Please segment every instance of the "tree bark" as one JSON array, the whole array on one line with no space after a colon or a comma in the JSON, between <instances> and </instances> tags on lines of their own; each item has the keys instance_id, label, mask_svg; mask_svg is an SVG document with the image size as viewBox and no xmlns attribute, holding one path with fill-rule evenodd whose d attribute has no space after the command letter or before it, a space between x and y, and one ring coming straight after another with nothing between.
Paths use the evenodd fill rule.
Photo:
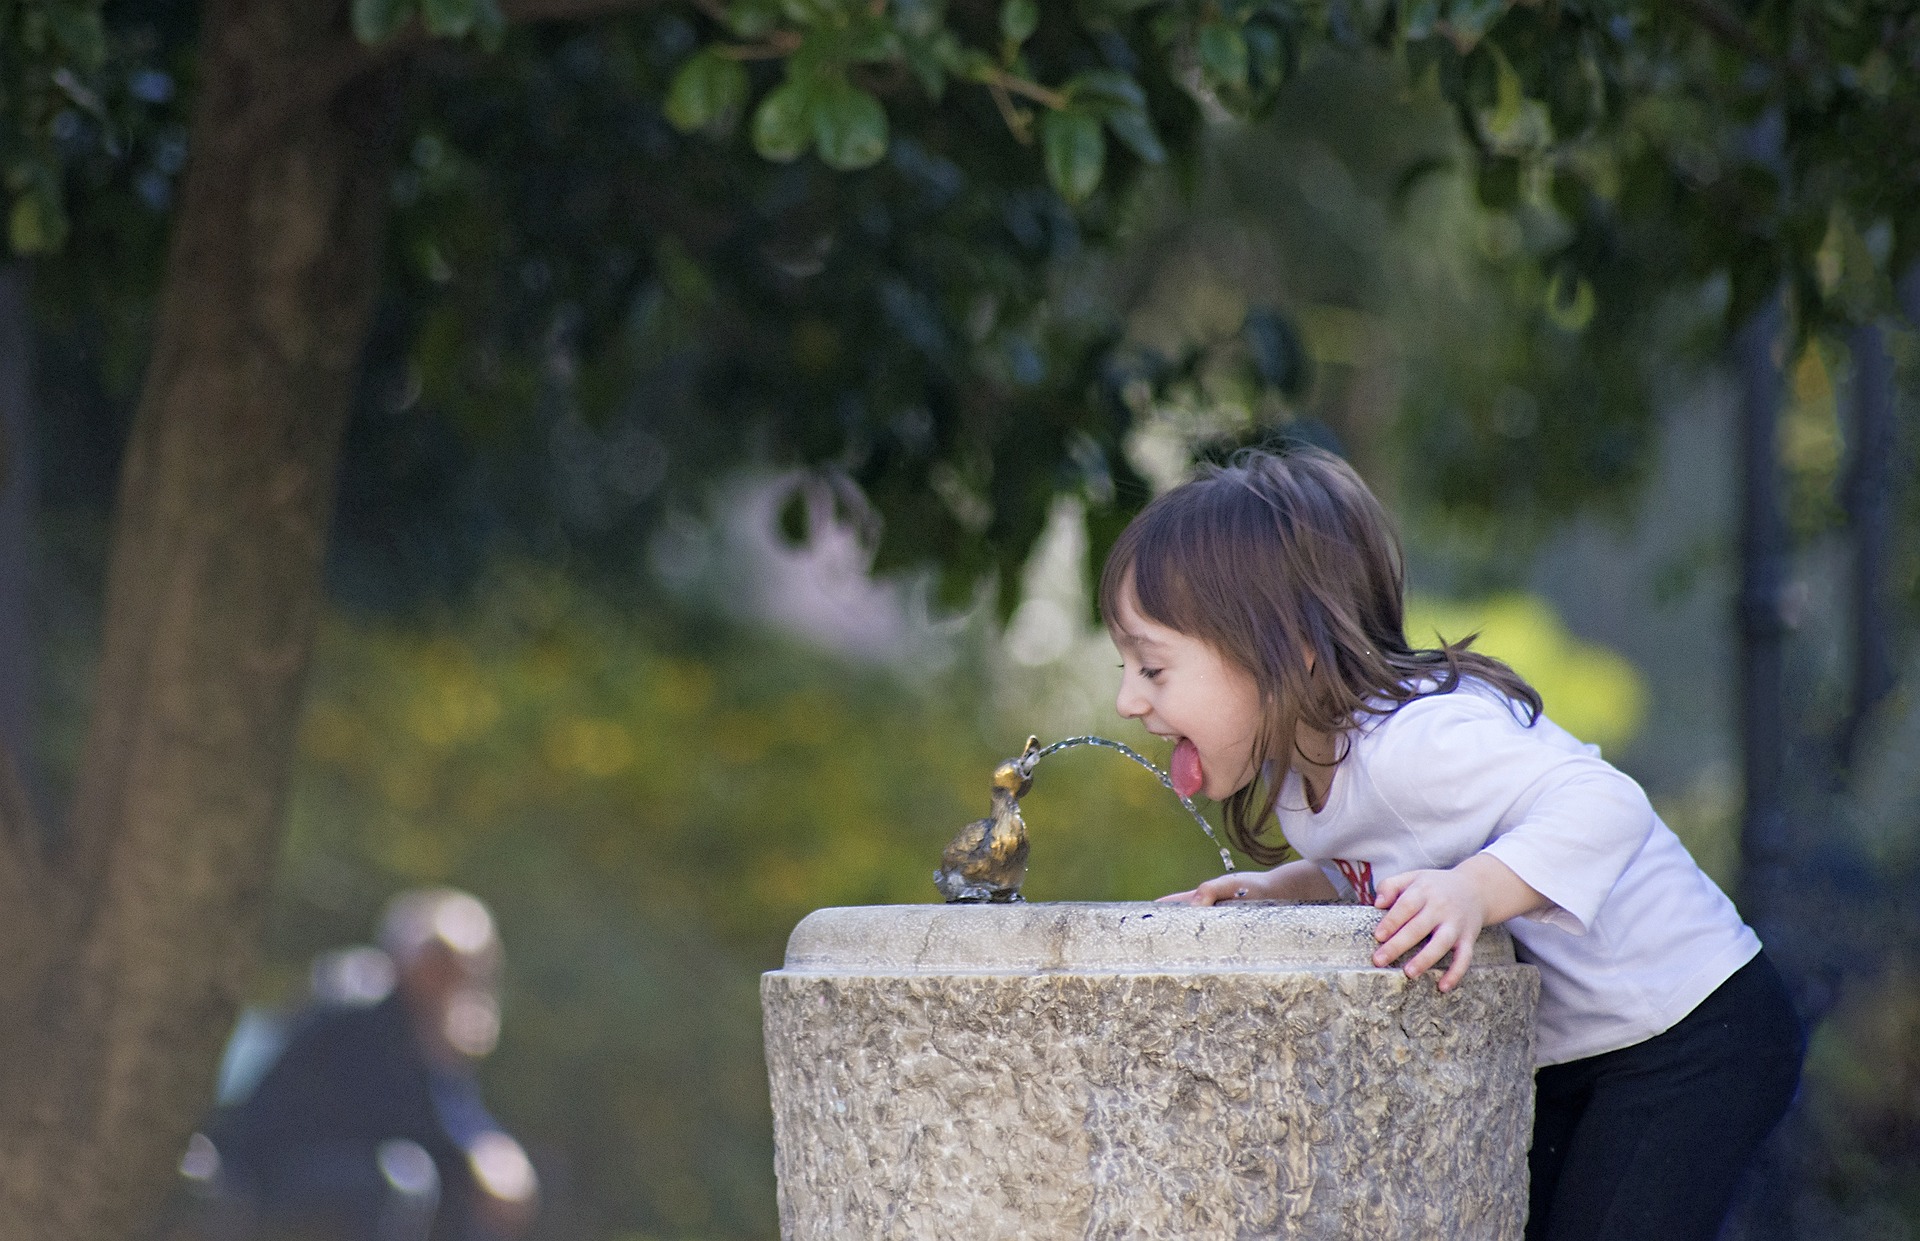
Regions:
<instances>
[{"instance_id":1,"label":"tree bark","mask_svg":"<svg viewBox=\"0 0 1920 1241\"><path fill-rule=\"evenodd\" d=\"M1746 918L1766 935L1790 861L1787 825L1785 768L1788 757L1784 696L1784 651L1787 626L1782 607L1788 552L1786 526L1780 497L1777 440L1783 381L1779 351L1784 348L1784 298L1777 294L1756 310L1737 332L1732 346L1741 392L1739 428L1740 507L1739 665L1738 676L1744 795L1741 843L1740 905Z\"/></svg>"},{"instance_id":2,"label":"tree bark","mask_svg":"<svg viewBox=\"0 0 1920 1241\"><path fill-rule=\"evenodd\" d=\"M1836 741L1836 777L1844 781L1850 773L1860 740L1878 705L1891 691L1895 681L1891 615L1886 587L1893 532L1893 480L1896 449L1893 364L1879 323L1855 326L1848 339L1853 363L1849 465L1844 498L1853 555L1852 596L1853 658L1851 700Z\"/></svg>"},{"instance_id":3,"label":"tree bark","mask_svg":"<svg viewBox=\"0 0 1920 1241\"><path fill-rule=\"evenodd\" d=\"M33 435L32 333L28 299L28 267L22 261L0 266L0 747L11 755L25 795L36 787L31 754L32 721L35 707L31 605L37 463Z\"/></svg>"},{"instance_id":4,"label":"tree bark","mask_svg":"<svg viewBox=\"0 0 1920 1241\"><path fill-rule=\"evenodd\" d=\"M1910 327L1920 328L1920 262L1915 262L1905 270L1895 284L1895 301L1902 314L1908 321Z\"/></svg>"},{"instance_id":5,"label":"tree bark","mask_svg":"<svg viewBox=\"0 0 1920 1241\"><path fill-rule=\"evenodd\" d=\"M150 367L130 438L114 523L96 704L66 832L51 851L14 823L0 822L0 1014L0 1234L28 1241L129 1237L166 1195L183 1143L209 1097L213 1069L247 976L273 856L315 619L337 453L377 281L395 73L364 73L296 109L275 102L301 91L306 71L355 51L343 6L211 0L204 9L199 98Z\"/></svg>"}]
</instances>

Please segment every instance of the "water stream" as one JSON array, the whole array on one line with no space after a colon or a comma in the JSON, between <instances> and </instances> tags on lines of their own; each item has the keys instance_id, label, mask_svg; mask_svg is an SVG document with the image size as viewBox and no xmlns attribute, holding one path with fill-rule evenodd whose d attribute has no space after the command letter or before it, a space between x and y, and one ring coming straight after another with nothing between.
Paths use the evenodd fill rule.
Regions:
<instances>
[{"instance_id":1,"label":"water stream","mask_svg":"<svg viewBox=\"0 0 1920 1241\"><path fill-rule=\"evenodd\" d=\"M1233 872L1236 868L1229 852L1220 842L1211 824L1197 808L1191 798L1180 795L1174 788L1169 774L1140 754L1124 744L1098 736L1082 735L1067 738L1054 742L1038 750L1022 763L1022 776L1028 776L1039 761L1060 750L1086 745L1098 746L1116 751L1148 770L1170 791L1174 791L1181 804L1200 826L1218 850L1226 872Z\"/></svg>"}]
</instances>

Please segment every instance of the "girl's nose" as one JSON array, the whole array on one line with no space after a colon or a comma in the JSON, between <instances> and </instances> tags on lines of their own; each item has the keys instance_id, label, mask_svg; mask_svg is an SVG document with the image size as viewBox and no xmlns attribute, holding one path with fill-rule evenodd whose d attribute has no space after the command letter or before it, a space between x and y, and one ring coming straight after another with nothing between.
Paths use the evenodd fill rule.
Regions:
<instances>
[{"instance_id":1,"label":"girl's nose","mask_svg":"<svg viewBox=\"0 0 1920 1241\"><path fill-rule=\"evenodd\" d=\"M1148 708L1143 697L1133 689L1130 679L1123 673L1115 704L1117 713L1124 719L1135 719L1143 717L1147 712Z\"/></svg>"}]
</instances>

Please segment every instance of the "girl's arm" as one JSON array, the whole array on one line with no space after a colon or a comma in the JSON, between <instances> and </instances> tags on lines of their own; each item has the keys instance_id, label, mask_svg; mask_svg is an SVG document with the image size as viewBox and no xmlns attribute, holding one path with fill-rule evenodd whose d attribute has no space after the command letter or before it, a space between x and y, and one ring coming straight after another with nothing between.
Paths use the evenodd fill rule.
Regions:
<instances>
[{"instance_id":1,"label":"girl's arm","mask_svg":"<svg viewBox=\"0 0 1920 1241\"><path fill-rule=\"evenodd\" d=\"M1549 723L1523 728L1507 706L1468 690L1418 700L1401 711L1369 762L1369 772L1392 814L1420 838L1430 860L1464 859L1451 867L1410 871L1376 883L1376 905L1387 912L1378 929L1377 964L1386 965L1413 951L1403 966L1410 977L1422 974L1451 949L1456 955L1439 982L1443 990L1455 986L1470 964L1473 942L1481 926L1527 915L1570 934L1584 936L1609 894L1658 821L1644 790L1588 748L1575 748Z\"/></svg>"},{"instance_id":2,"label":"girl's arm","mask_svg":"<svg viewBox=\"0 0 1920 1241\"><path fill-rule=\"evenodd\" d=\"M1266 872L1234 872L1211 879L1191 890L1160 897L1163 902L1207 906L1239 900L1328 901L1338 899L1338 893L1315 863L1300 860L1286 863Z\"/></svg>"},{"instance_id":3,"label":"girl's arm","mask_svg":"<svg viewBox=\"0 0 1920 1241\"><path fill-rule=\"evenodd\" d=\"M1408 978L1417 978L1452 949L1455 958L1437 985L1443 993L1455 987L1471 963L1474 945L1481 927L1548 908L1551 902L1492 854L1483 852L1467 858L1450 869L1408 871L1379 882L1375 907L1386 911L1374 933L1381 946L1373 956L1373 964L1384 968L1425 940L1425 944L1403 967Z\"/></svg>"},{"instance_id":4,"label":"girl's arm","mask_svg":"<svg viewBox=\"0 0 1920 1241\"><path fill-rule=\"evenodd\" d=\"M1574 935L1585 935L1616 883L1651 834L1658 819L1640 785L1592 752L1567 747L1571 740L1546 721L1523 728L1508 708L1472 690L1420 700L1403 709L1369 761L1368 772L1393 815L1418 837L1429 866L1448 867L1482 852L1497 860L1550 903L1535 914L1547 924Z\"/></svg>"}]
</instances>

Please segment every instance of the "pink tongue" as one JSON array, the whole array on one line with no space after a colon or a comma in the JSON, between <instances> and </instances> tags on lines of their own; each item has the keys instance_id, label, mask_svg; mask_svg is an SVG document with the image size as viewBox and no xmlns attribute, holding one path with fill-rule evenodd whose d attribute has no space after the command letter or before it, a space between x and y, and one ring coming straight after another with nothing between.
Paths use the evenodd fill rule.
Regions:
<instances>
[{"instance_id":1,"label":"pink tongue","mask_svg":"<svg viewBox=\"0 0 1920 1241\"><path fill-rule=\"evenodd\" d=\"M1201 761L1196 747L1191 741L1183 738L1177 744L1171 756L1169 774L1174 789L1179 796L1189 799L1200 790L1205 781Z\"/></svg>"}]
</instances>

